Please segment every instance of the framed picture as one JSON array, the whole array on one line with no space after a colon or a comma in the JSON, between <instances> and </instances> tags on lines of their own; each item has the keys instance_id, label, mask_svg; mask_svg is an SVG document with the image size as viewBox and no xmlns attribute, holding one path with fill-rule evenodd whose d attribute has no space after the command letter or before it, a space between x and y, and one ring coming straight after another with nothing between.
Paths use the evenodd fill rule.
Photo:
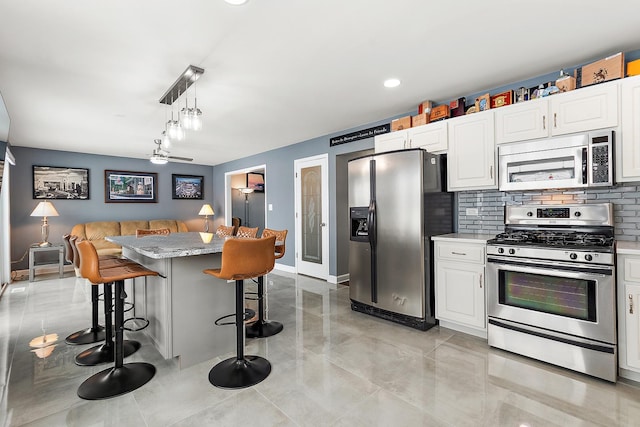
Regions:
<instances>
[{"instance_id":1,"label":"framed picture","mask_svg":"<svg viewBox=\"0 0 640 427\"><path fill-rule=\"evenodd\" d=\"M264 174L260 173L249 172L246 176L246 187L254 190L254 192L264 192Z\"/></svg>"},{"instance_id":2,"label":"framed picture","mask_svg":"<svg viewBox=\"0 0 640 427\"><path fill-rule=\"evenodd\" d=\"M125 203L129 202L148 203L157 203L157 173L136 172L105 170L105 203Z\"/></svg>"},{"instance_id":3,"label":"framed picture","mask_svg":"<svg viewBox=\"0 0 640 427\"><path fill-rule=\"evenodd\" d=\"M84 168L58 167L33 165L33 199L69 199L84 200L89 199L89 170Z\"/></svg>"},{"instance_id":4,"label":"framed picture","mask_svg":"<svg viewBox=\"0 0 640 427\"><path fill-rule=\"evenodd\" d=\"M203 200L203 183L204 177L202 176L172 174L172 199L186 199Z\"/></svg>"}]
</instances>

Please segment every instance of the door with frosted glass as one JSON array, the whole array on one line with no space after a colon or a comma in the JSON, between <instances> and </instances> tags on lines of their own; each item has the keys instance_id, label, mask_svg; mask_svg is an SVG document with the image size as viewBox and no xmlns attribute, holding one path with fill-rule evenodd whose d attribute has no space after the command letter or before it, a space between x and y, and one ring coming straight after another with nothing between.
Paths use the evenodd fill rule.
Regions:
<instances>
[{"instance_id":1,"label":"door with frosted glass","mask_svg":"<svg viewBox=\"0 0 640 427\"><path fill-rule=\"evenodd\" d=\"M328 254L328 166L327 155L321 155L295 161L296 201L296 262L298 273L320 278L327 280L329 271Z\"/></svg>"}]
</instances>

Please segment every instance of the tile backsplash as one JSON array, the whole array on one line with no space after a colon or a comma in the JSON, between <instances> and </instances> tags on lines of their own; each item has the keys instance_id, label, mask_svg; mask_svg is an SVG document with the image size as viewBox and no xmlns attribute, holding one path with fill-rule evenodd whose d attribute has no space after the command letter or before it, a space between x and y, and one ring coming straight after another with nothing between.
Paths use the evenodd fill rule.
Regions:
<instances>
[{"instance_id":1,"label":"tile backsplash","mask_svg":"<svg viewBox=\"0 0 640 427\"><path fill-rule=\"evenodd\" d=\"M617 240L640 241L640 184L636 185L621 184L611 188L557 191L502 192L495 190L473 191L458 192L458 233L481 233L496 234L504 230L504 206L519 204L563 204L586 203L612 203L614 208L615 234Z\"/></svg>"}]
</instances>

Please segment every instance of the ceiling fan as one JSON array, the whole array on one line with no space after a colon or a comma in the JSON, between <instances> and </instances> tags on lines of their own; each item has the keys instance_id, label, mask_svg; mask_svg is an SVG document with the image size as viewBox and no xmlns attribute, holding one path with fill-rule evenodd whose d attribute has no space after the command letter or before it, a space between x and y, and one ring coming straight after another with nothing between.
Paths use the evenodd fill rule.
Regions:
<instances>
[{"instance_id":1,"label":"ceiling fan","mask_svg":"<svg viewBox=\"0 0 640 427\"><path fill-rule=\"evenodd\" d=\"M171 160L176 160L188 162L193 161L193 159L184 157L174 156L170 156L168 151L164 150L161 146L162 142L160 139L154 139L154 142L157 146L153 151L152 155L150 157L150 161L155 164L165 164Z\"/></svg>"}]
</instances>

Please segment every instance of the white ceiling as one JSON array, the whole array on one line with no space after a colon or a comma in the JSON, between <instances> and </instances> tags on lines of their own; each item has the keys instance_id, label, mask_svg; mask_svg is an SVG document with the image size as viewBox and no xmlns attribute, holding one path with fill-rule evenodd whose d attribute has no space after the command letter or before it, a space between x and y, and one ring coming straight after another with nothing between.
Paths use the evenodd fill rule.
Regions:
<instances>
[{"instance_id":1,"label":"white ceiling","mask_svg":"<svg viewBox=\"0 0 640 427\"><path fill-rule=\"evenodd\" d=\"M442 1L412 0L250 0L245 6L231 6L220 0L112 0L108 2L93 0L0 0L0 90L11 119L9 143L20 146L141 158L147 158L162 130L169 110L157 101L190 63L206 70L197 84L198 105L203 111L203 131L189 134L186 141L174 145L170 154L195 158L194 163L214 165L412 111L421 100L429 99L441 102L526 79L624 51L640 49L640 2L636 0L474 0ZM400 88L385 89L381 82L390 76L403 80Z\"/></svg>"}]
</instances>

